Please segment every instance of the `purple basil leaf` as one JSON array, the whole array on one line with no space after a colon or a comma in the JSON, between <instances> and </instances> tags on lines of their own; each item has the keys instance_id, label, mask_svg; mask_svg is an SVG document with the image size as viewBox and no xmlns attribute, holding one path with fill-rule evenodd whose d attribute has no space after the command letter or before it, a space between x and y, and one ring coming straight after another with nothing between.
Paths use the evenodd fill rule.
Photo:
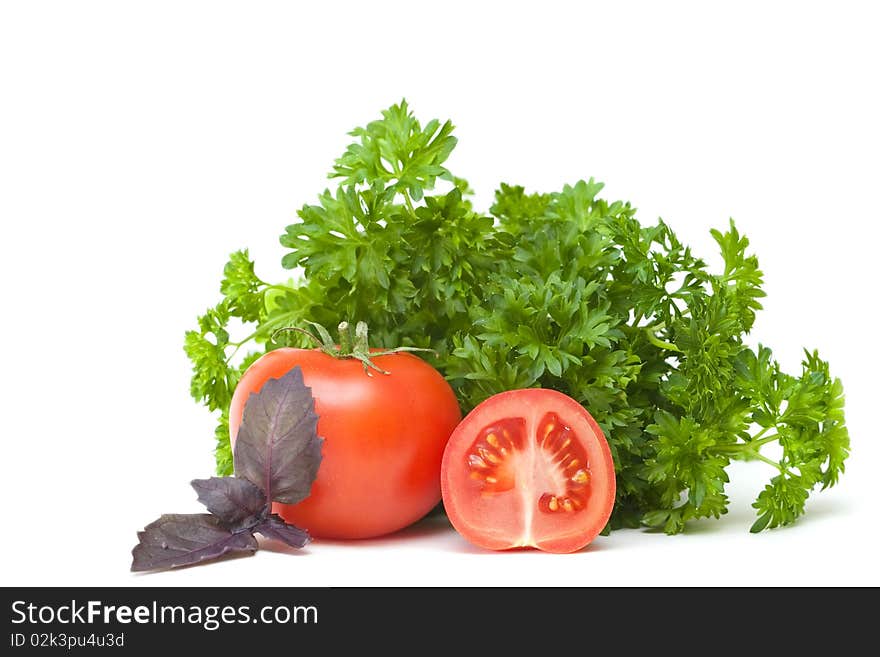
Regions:
<instances>
[{"instance_id":1,"label":"purple basil leaf","mask_svg":"<svg viewBox=\"0 0 880 657\"><path fill-rule=\"evenodd\" d=\"M205 560L215 558L229 552L254 552L258 547L257 541L249 531L234 533L228 529L214 516L207 514L165 514L138 533L139 542L132 551L133 560L131 571L142 571L162 569L195 564Z\"/></svg>"},{"instance_id":2,"label":"purple basil leaf","mask_svg":"<svg viewBox=\"0 0 880 657\"><path fill-rule=\"evenodd\" d=\"M305 546L311 539L308 532L285 522L278 514L273 514L266 518L253 528L254 531L258 532L267 538L276 539L281 541L292 547L301 548Z\"/></svg>"},{"instance_id":3,"label":"purple basil leaf","mask_svg":"<svg viewBox=\"0 0 880 657\"><path fill-rule=\"evenodd\" d=\"M245 405L242 422L237 435L234 450L234 469L237 476L243 477L260 487L269 500L293 505L308 496L321 461L321 447L323 440L317 436L317 421L311 389L304 385L301 367L296 367L282 377L268 379L258 393L251 393Z\"/></svg>"},{"instance_id":4,"label":"purple basil leaf","mask_svg":"<svg viewBox=\"0 0 880 657\"><path fill-rule=\"evenodd\" d=\"M208 511L216 516L224 523L234 529L252 526L257 523L267 509L268 503L262 490L246 479L234 477L212 477L207 479L194 479L191 484L198 494L198 500L207 507Z\"/></svg>"}]
</instances>

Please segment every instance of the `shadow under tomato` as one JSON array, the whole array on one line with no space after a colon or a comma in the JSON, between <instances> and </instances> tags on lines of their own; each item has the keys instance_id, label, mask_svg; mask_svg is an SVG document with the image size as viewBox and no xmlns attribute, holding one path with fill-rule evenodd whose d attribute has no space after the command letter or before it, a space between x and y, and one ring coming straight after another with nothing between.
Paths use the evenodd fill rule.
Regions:
<instances>
[{"instance_id":1,"label":"shadow under tomato","mask_svg":"<svg viewBox=\"0 0 880 657\"><path fill-rule=\"evenodd\" d=\"M411 525L394 533L379 537L360 539L327 539L316 537L307 547L324 545L349 546L373 546L377 547L399 545L405 542L415 542L426 539L432 539L455 531L444 514L431 514ZM294 554L302 552L277 541L260 538L260 545L268 550Z\"/></svg>"},{"instance_id":2,"label":"shadow under tomato","mask_svg":"<svg viewBox=\"0 0 880 657\"><path fill-rule=\"evenodd\" d=\"M260 550L264 550L268 552L288 554L291 555L300 555L307 554L312 543L307 544L304 548L295 548L284 543L276 539L270 539L258 534L257 539Z\"/></svg>"},{"instance_id":3,"label":"shadow under tomato","mask_svg":"<svg viewBox=\"0 0 880 657\"><path fill-rule=\"evenodd\" d=\"M525 554L548 555L557 555L561 556L600 552L609 548L610 546L601 544L604 537L600 537L581 549L570 553L553 553L530 547L521 547L504 550L492 550L479 547L470 543L463 537L456 533L444 546L447 551L462 554L485 555Z\"/></svg>"}]
</instances>

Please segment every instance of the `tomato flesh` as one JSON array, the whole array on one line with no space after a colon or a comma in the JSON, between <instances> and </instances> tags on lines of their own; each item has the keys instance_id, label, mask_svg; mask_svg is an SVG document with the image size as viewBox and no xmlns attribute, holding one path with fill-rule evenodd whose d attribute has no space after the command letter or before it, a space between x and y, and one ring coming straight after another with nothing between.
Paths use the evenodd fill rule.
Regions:
<instances>
[{"instance_id":1,"label":"tomato flesh","mask_svg":"<svg viewBox=\"0 0 880 657\"><path fill-rule=\"evenodd\" d=\"M610 450L602 432L588 411L570 397L552 390L529 389L505 392L490 398L473 410L457 427L447 445L442 463L441 481L444 504L452 524L466 538L476 545L495 550L530 547L552 552L572 552L583 548L603 529L611 514L615 492L615 479Z\"/></svg>"}]
</instances>

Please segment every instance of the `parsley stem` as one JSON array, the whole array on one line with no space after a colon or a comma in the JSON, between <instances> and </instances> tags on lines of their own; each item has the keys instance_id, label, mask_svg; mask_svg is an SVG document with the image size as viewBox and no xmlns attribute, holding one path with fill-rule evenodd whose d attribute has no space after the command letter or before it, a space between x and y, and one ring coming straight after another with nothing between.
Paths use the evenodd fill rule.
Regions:
<instances>
[{"instance_id":1,"label":"parsley stem","mask_svg":"<svg viewBox=\"0 0 880 657\"><path fill-rule=\"evenodd\" d=\"M255 331L240 341L238 342L231 342L226 346L230 346L234 347L233 351L229 354L225 361L226 365L228 365L232 359L243 345L249 342L255 338L258 332L259 331Z\"/></svg>"},{"instance_id":2,"label":"parsley stem","mask_svg":"<svg viewBox=\"0 0 880 657\"><path fill-rule=\"evenodd\" d=\"M403 189L403 196L407 207L410 213L414 215L415 213L413 204L407 189Z\"/></svg>"},{"instance_id":3,"label":"parsley stem","mask_svg":"<svg viewBox=\"0 0 880 657\"><path fill-rule=\"evenodd\" d=\"M756 435L755 438L748 444L754 447L759 447L763 445L778 439L778 433L774 433L769 436L759 439L760 434Z\"/></svg>"},{"instance_id":4,"label":"parsley stem","mask_svg":"<svg viewBox=\"0 0 880 657\"><path fill-rule=\"evenodd\" d=\"M721 452L746 453L752 455L757 455L760 447L779 438L777 433L762 438L758 438L769 429L765 429L756 435L754 439L748 442L740 442L728 444L716 445L709 449L714 452Z\"/></svg>"},{"instance_id":5,"label":"parsley stem","mask_svg":"<svg viewBox=\"0 0 880 657\"><path fill-rule=\"evenodd\" d=\"M753 455L756 459L764 462L776 468L782 473L791 477L796 476L785 467L779 463L769 458L764 456L757 452L754 452Z\"/></svg>"},{"instance_id":6,"label":"parsley stem","mask_svg":"<svg viewBox=\"0 0 880 657\"><path fill-rule=\"evenodd\" d=\"M654 327L646 327L644 331L647 338L650 343L659 348L677 352L680 352L676 345L670 342L664 341L657 337L653 330Z\"/></svg>"},{"instance_id":7,"label":"parsley stem","mask_svg":"<svg viewBox=\"0 0 880 657\"><path fill-rule=\"evenodd\" d=\"M230 342L226 345L234 348L225 361L227 366L231 360L242 346L252 341L260 334L261 330L259 328L238 342ZM273 324L283 324L289 320L286 314L273 322L266 322L261 329L265 330ZM279 286L271 286L275 288Z\"/></svg>"}]
</instances>

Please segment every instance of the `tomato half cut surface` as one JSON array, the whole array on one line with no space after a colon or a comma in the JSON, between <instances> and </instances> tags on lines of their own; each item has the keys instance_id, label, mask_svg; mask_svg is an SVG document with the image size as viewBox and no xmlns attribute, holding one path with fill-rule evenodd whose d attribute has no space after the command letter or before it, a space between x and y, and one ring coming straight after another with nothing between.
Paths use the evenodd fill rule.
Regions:
<instances>
[{"instance_id":1,"label":"tomato half cut surface","mask_svg":"<svg viewBox=\"0 0 880 657\"><path fill-rule=\"evenodd\" d=\"M550 552L567 553L579 550L591 542L605 526L611 514L615 498L616 482L610 449L602 431L586 409L567 395L550 389L523 389L499 393L479 404L455 429L445 449L441 471L441 483L444 506L452 524L464 537L477 546L495 550L530 547Z\"/></svg>"}]
</instances>

